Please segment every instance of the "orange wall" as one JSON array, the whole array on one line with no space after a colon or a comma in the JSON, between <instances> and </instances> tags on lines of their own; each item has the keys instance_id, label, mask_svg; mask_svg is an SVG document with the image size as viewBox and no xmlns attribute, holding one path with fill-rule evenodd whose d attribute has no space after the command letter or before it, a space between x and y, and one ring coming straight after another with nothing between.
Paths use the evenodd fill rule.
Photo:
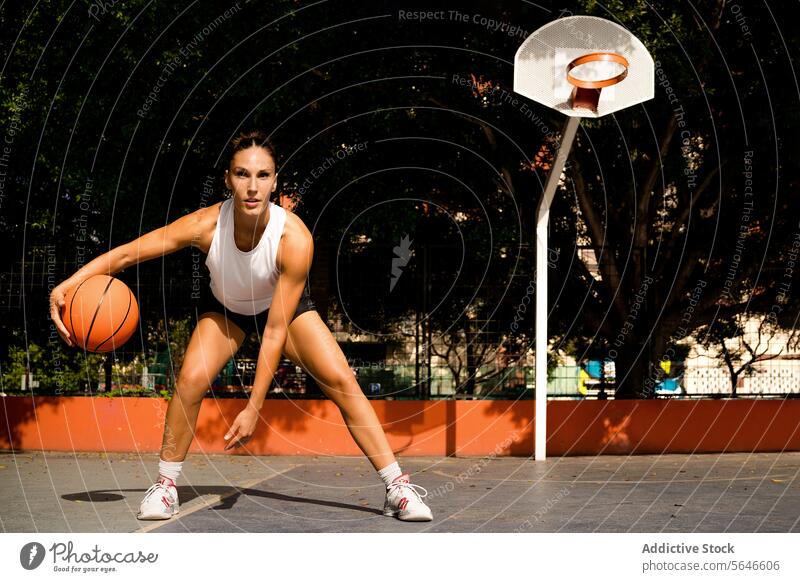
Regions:
<instances>
[{"instance_id":1,"label":"orange wall","mask_svg":"<svg viewBox=\"0 0 800 582\"><path fill-rule=\"evenodd\" d=\"M555 401L548 403L548 455L627 454L800 450L800 401L745 400ZM161 444L166 401L154 398L0 397L4 411L0 419L0 449L30 450L156 452ZM378 401L372 403L395 451L402 455L459 455L466 456L533 454L533 401ZM267 400L262 412L263 418L247 448L251 455L360 455L335 405L327 400ZM228 399L203 401L192 452L223 453L223 434L244 405L246 400Z\"/></svg>"}]
</instances>

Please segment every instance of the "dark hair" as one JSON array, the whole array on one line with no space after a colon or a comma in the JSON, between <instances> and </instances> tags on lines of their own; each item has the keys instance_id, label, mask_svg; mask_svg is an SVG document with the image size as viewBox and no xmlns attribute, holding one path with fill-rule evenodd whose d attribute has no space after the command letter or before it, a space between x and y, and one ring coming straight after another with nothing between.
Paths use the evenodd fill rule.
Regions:
<instances>
[{"instance_id":1,"label":"dark hair","mask_svg":"<svg viewBox=\"0 0 800 582\"><path fill-rule=\"evenodd\" d=\"M272 158L276 165L276 173L278 160L275 148L265 131L259 130L252 130L242 132L231 141L231 146L232 150L230 156L230 160L238 152L254 146L264 148Z\"/></svg>"}]
</instances>

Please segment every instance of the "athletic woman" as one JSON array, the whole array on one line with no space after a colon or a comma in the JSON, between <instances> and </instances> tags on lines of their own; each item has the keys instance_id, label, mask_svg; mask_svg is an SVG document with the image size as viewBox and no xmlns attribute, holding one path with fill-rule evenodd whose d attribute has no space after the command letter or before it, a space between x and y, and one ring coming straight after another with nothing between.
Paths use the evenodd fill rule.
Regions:
<instances>
[{"instance_id":1,"label":"athletic woman","mask_svg":"<svg viewBox=\"0 0 800 582\"><path fill-rule=\"evenodd\" d=\"M350 433L386 485L385 515L408 521L431 521L432 513L421 499L428 492L412 483L400 469L373 408L361 390L340 347L316 311L305 287L313 255L313 242L310 232L296 215L269 201L277 186L276 154L265 133L258 131L240 134L232 143L232 156L224 179L230 195L227 200L196 211L95 258L51 292L51 317L67 345L74 345L59 315L67 292L88 277L100 274L113 274L147 260L157 258L189 246L203 250L210 276L210 290L198 311L198 321L189 342L173 396L168 405L159 464L159 480L146 492L137 517L143 520L167 520L180 511L176 483L193 437L199 410L207 389L250 333L262 332L254 382L249 399L224 436L227 450L244 445L253 435L262 406L282 353L314 377L323 391L339 408Z\"/></svg>"}]
</instances>

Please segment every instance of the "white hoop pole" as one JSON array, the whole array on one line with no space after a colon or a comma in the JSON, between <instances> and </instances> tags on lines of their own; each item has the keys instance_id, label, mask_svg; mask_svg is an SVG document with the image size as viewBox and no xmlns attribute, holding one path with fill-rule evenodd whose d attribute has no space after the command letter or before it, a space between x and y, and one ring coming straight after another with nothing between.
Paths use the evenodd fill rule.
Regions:
<instances>
[{"instance_id":1,"label":"white hoop pole","mask_svg":"<svg viewBox=\"0 0 800 582\"><path fill-rule=\"evenodd\" d=\"M535 337L535 437L534 457L536 461L546 460L547 418L546 414L547 394L547 352L548 348L547 319L548 228L550 207L579 125L581 121L581 117L569 117L562 132L562 138L542 195L537 208L536 237L536 304Z\"/></svg>"}]
</instances>

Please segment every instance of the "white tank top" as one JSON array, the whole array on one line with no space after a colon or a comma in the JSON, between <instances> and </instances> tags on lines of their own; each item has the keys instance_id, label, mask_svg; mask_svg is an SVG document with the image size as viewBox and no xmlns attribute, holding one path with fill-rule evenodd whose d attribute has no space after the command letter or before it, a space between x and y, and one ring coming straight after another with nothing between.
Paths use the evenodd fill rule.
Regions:
<instances>
[{"instance_id":1,"label":"white tank top","mask_svg":"<svg viewBox=\"0 0 800 582\"><path fill-rule=\"evenodd\" d=\"M228 199L221 204L214 235L205 263L209 270L211 291L218 301L231 311L245 315L253 315L261 312L270 307L278 276L276 261L278 246L286 223L287 211L278 205L269 202L269 221L256 246L248 252L242 251L236 246L234 236L234 211L232 199Z\"/></svg>"}]
</instances>

